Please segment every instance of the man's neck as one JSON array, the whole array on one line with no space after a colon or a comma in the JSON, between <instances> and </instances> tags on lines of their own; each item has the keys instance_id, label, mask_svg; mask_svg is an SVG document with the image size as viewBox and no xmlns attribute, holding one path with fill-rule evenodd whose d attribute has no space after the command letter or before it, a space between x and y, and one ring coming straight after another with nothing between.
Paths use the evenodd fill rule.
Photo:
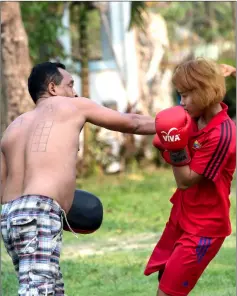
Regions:
<instances>
[{"instance_id":1,"label":"man's neck","mask_svg":"<svg viewBox=\"0 0 237 296\"><path fill-rule=\"evenodd\" d=\"M41 97L37 100L36 105L37 106L38 106L42 104L44 102L49 98L49 96L45 96L47 95Z\"/></svg>"}]
</instances>

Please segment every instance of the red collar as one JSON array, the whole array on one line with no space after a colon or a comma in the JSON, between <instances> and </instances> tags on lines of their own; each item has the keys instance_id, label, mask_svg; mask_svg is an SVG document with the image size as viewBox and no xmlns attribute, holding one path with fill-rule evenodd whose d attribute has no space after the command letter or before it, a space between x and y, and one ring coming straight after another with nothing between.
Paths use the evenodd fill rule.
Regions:
<instances>
[{"instance_id":1,"label":"red collar","mask_svg":"<svg viewBox=\"0 0 237 296\"><path fill-rule=\"evenodd\" d=\"M218 125L222 123L224 121L229 118L228 113L227 115L228 107L225 103L221 102L220 105L221 103L222 110L214 116L206 126L202 129L195 132L196 135L202 133L206 133L210 131L210 130L214 128ZM195 122L195 125L197 129L197 122Z\"/></svg>"}]
</instances>

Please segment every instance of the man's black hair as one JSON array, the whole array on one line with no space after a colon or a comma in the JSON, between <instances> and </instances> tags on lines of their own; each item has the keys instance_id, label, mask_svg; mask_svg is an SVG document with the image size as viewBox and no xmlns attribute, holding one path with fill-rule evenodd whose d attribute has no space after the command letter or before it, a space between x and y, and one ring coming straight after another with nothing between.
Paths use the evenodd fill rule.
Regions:
<instances>
[{"instance_id":1,"label":"man's black hair","mask_svg":"<svg viewBox=\"0 0 237 296\"><path fill-rule=\"evenodd\" d=\"M66 69L65 65L64 65L60 63L48 62L43 62L45 63L36 64L38 65L34 66L28 79L28 90L35 104L40 97L40 96L44 94L47 90L47 88L50 82L54 82L58 86L61 82L63 77L59 71L58 68Z\"/></svg>"}]
</instances>

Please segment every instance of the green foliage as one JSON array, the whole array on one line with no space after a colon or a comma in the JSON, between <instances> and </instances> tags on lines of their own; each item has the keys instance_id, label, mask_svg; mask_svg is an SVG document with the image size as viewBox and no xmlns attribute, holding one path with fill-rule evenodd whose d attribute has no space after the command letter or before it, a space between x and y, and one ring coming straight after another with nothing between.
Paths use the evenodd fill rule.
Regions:
<instances>
[{"instance_id":1,"label":"green foliage","mask_svg":"<svg viewBox=\"0 0 237 296\"><path fill-rule=\"evenodd\" d=\"M224 39L231 40L229 39L234 40L235 38L235 26L234 19L235 11L233 11L233 4L234 4L235 8L236 6L234 3L228 2L221 2L219 3L215 2L212 4L215 8L215 15L216 21L218 24L218 32Z\"/></svg>"},{"instance_id":2,"label":"green foliage","mask_svg":"<svg viewBox=\"0 0 237 296\"><path fill-rule=\"evenodd\" d=\"M174 33L174 29L177 25L189 27L193 31L207 42L217 38L221 38L234 41L235 35L234 29L233 14L232 10L233 8L230 2L191 2L180 2L160 3L151 8L152 11L159 13L164 17L167 22L169 31L172 38L177 38Z\"/></svg>"},{"instance_id":3,"label":"green foliage","mask_svg":"<svg viewBox=\"0 0 237 296\"><path fill-rule=\"evenodd\" d=\"M63 6L63 2L21 2L21 10L23 22L27 33L29 42L30 54L33 64L43 62L56 57L62 58L66 56L65 55L62 47L58 40L58 36L63 32L62 19Z\"/></svg>"},{"instance_id":4,"label":"green foliage","mask_svg":"<svg viewBox=\"0 0 237 296\"><path fill-rule=\"evenodd\" d=\"M129 30L134 27L136 27L142 29L144 32L145 30L145 22L144 15L147 11L146 2L144 1L133 1L131 2L131 6L130 21L129 26L128 30Z\"/></svg>"}]
</instances>

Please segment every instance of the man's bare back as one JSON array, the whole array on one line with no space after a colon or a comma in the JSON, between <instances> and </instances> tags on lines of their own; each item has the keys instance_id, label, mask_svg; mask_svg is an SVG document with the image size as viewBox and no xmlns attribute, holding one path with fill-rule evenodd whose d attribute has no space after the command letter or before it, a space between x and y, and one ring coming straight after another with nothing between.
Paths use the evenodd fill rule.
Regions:
<instances>
[{"instance_id":1,"label":"man's bare back","mask_svg":"<svg viewBox=\"0 0 237 296\"><path fill-rule=\"evenodd\" d=\"M79 119L76 107L68 100L53 97L46 100L36 107L36 109L20 116L9 126L4 135L1 144L3 153L5 154L8 171L8 176L2 202L5 203L18 197L24 195L35 194L47 196L56 200L66 212L68 211L71 205L75 188L76 174L76 161L79 142L79 133L84 123L83 116Z\"/></svg>"},{"instance_id":2,"label":"man's bare back","mask_svg":"<svg viewBox=\"0 0 237 296\"><path fill-rule=\"evenodd\" d=\"M148 119L148 124L152 130L152 125L149 121L148 117L144 116L128 114L123 114L98 105L85 98L78 98L53 97L42 100L35 109L20 116L9 126L5 132L1 142L1 149L5 157L7 169L7 176L2 202L5 203L20 196L34 194L47 196L56 200L67 213L69 211L73 199L76 182L76 162L79 145L79 135L83 126L86 121L115 130L127 132L142 133L146 133L138 122L143 118L145 119L144 124Z\"/></svg>"}]
</instances>

